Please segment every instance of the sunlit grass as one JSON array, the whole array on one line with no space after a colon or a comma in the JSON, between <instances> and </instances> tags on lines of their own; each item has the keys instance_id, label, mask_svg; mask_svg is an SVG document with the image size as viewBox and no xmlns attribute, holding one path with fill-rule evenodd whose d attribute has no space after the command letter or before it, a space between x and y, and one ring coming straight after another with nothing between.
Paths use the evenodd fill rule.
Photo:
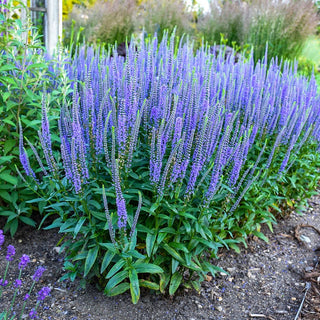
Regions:
<instances>
[{"instance_id":1,"label":"sunlit grass","mask_svg":"<svg viewBox=\"0 0 320 320\"><path fill-rule=\"evenodd\" d=\"M309 60L315 64L315 76L318 87L320 90L320 74L318 71L320 67L320 38L314 35L308 39L302 51L301 57L305 58Z\"/></svg>"},{"instance_id":2,"label":"sunlit grass","mask_svg":"<svg viewBox=\"0 0 320 320\"><path fill-rule=\"evenodd\" d=\"M302 52L302 56L310 60L312 60L318 67L320 64L320 38L316 36L311 36L307 41L304 47Z\"/></svg>"}]
</instances>

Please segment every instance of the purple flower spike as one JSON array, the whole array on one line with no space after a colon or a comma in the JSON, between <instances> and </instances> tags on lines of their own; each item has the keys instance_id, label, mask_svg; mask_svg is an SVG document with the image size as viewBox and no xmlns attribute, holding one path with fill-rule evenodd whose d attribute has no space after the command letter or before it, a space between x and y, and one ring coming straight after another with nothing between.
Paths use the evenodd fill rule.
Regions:
<instances>
[{"instance_id":1,"label":"purple flower spike","mask_svg":"<svg viewBox=\"0 0 320 320\"><path fill-rule=\"evenodd\" d=\"M24 301L28 300L30 297L29 293L28 295L27 293L24 297Z\"/></svg>"},{"instance_id":2,"label":"purple flower spike","mask_svg":"<svg viewBox=\"0 0 320 320\"><path fill-rule=\"evenodd\" d=\"M20 279L16 279L14 283L14 287L18 288L19 287L22 285L22 281Z\"/></svg>"},{"instance_id":3,"label":"purple flower spike","mask_svg":"<svg viewBox=\"0 0 320 320\"><path fill-rule=\"evenodd\" d=\"M37 319L38 318L37 313L38 312L34 309L32 309L29 314L29 318L32 319Z\"/></svg>"},{"instance_id":4,"label":"purple flower spike","mask_svg":"<svg viewBox=\"0 0 320 320\"><path fill-rule=\"evenodd\" d=\"M37 299L39 301L43 301L50 293L51 289L48 287L44 287L38 292Z\"/></svg>"},{"instance_id":5,"label":"purple flower spike","mask_svg":"<svg viewBox=\"0 0 320 320\"><path fill-rule=\"evenodd\" d=\"M24 269L30 261L30 259L28 255L23 254L20 260L19 267L19 269Z\"/></svg>"},{"instance_id":6,"label":"purple flower spike","mask_svg":"<svg viewBox=\"0 0 320 320\"><path fill-rule=\"evenodd\" d=\"M6 280L0 279L0 286L5 287L8 283L8 281Z\"/></svg>"},{"instance_id":7,"label":"purple flower spike","mask_svg":"<svg viewBox=\"0 0 320 320\"><path fill-rule=\"evenodd\" d=\"M3 234L3 230L0 230L0 250L2 245L3 245L5 238L5 236Z\"/></svg>"},{"instance_id":8,"label":"purple flower spike","mask_svg":"<svg viewBox=\"0 0 320 320\"><path fill-rule=\"evenodd\" d=\"M35 281L39 281L39 280L41 277L43 273L46 269L44 267L40 266L35 272L32 278L34 282Z\"/></svg>"},{"instance_id":9,"label":"purple flower spike","mask_svg":"<svg viewBox=\"0 0 320 320\"><path fill-rule=\"evenodd\" d=\"M13 259L14 254L15 256L15 249L13 245L9 245L7 248L7 252L6 259L8 261L12 261Z\"/></svg>"}]
</instances>

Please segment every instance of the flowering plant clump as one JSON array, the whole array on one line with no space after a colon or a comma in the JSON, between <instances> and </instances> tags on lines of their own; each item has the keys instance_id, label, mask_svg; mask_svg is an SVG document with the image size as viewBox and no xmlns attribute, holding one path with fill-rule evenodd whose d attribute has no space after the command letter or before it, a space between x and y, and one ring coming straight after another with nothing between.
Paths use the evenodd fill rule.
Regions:
<instances>
[{"instance_id":1,"label":"flowering plant clump","mask_svg":"<svg viewBox=\"0 0 320 320\"><path fill-rule=\"evenodd\" d=\"M0 320L10 320L19 319L25 318L24 312L28 301L30 297L35 285L40 279L45 270L46 269L40 266L35 272L32 278L33 281L30 288L27 293L25 293L23 298L24 302L21 310L18 310L18 306L15 306L16 297L23 294L23 290L22 288L23 282L21 279L22 275L22 271L26 268L30 260L29 255L23 254L18 265L19 273L18 278L14 280L11 284L11 288L13 291L13 296L10 304L3 310L0 309ZM10 245L7 248L7 253L5 258L7 261L6 267L3 276L0 280L0 301L3 295L3 289L10 286L8 279L7 281L8 272L10 264L13 260L15 255L15 250L14 246ZM48 287L43 287L38 293L36 298L37 302L35 307L30 311L28 319L38 319L37 313L37 309L39 305L50 293L51 289ZM3 230L0 230L0 249L4 242L5 238L3 234Z\"/></svg>"},{"instance_id":2,"label":"flowering plant clump","mask_svg":"<svg viewBox=\"0 0 320 320\"><path fill-rule=\"evenodd\" d=\"M63 244L67 254L65 263L66 279L81 276L88 280L97 279L106 294L110 296L130 290L134 304L139 300L141 286L162 292L168 290L170 295L174 294L180 284L197 289L208 272L214 275L220 269L210 263L209 257L216 257L219 248L223 246L239 250L237 243L244 242L247 235L252 234L267 240L260 230L260 223L267 223L271 229L275 218L271 209L280 211L280 205L294 206L293 199L302 199L311 194L318 178L320 127L320 102L315 81L297 76L295 68L286 62L279 66L276 60L254 63L253 58L236 63L231 55L226 61L222 55L216 57L206 48L200 48L194 56L192 43L175 44L173 35L169 40L166 36L160 44L156 38L141 44L139 50L132 41L125 59L109 51L95 50L90 47L79 47L72 61L64 67L72 83L72 102L62 105L58 124L60 140L60 153L55 153L52 147L53 139L57 140L49 124L47 105L44 100L42 111L42 124L39 133L45 164L32 147L39 165L31 168L23 143L23 132L20 128L20 157L29 183L39 197L33 201L46 203L47 213L43 220L54 213L59 215L48 228L56 228L72 237Z\"/></svg>"},{"instance_id":3,"label":"flowering plant clump","mask_svg":"<svg viewBox=\"0 0 320 320\"><path fill-rule=\"evenodd\" d=\"M22 168L19 162L19 122L25 127L25 133L33 144L38 144L37 130L41 119L42 93L45 87L50 94L48 96L51 106L59 105L59 99L64 100L64 95L59 89L63 90L64 86L60 85L62 78L57 72L51 73L51 66L54 62L54 58L47 59L48 55L44 54L45 50L37 30L32 26L31 19L20 19L23 10L27 10L25 1L14 0L0 1L0 103L1 107L0 130L1 134L0 145L1 155L0 164L1 168L0 177L0 216L6 217L6 222L3 228L4 232L10 231L12 237L21 223L35 226L36 222L32 218L32 214L38 210L42 213L43 207L37 207L26 202L33 198L33 194L19 177L16 168ZM56 70L58 63L54 63Z\"/></svg>"}]
</instances>

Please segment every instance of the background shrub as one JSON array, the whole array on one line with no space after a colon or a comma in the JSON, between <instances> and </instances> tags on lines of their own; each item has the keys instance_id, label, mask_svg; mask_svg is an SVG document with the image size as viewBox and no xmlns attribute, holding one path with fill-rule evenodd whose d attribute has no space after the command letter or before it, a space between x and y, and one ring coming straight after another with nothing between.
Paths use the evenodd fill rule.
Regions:
<instances>
[{"instance_id":1,"label":"background shrub","mask_svg":"<svg viewBox=\"0 0 320 320\"><path fill-rule=\"evenodd\" d=\"M248 44L253 46L255 61L262 59L265 53L266 45L268 42L268 56L288 59L292 59L298 57L306 40L310 34L314 33L317 25L318 19L315 4L310 0L298 0L286 1L278 0L274 1L258 0L254 0L250 2L240 1L226 1L221 4L217 5L217 2L211 2L210 7L210 12L204 15L199 22L199 29L205 39L212 45L220 42L221 32L228 41L228 45L232 46L233 41L241 46Z\"/></svg>"},{"instance_id":2,"label":"background shrub","mask_svg":"<svg viewBox=\"0 0 320 320\"><path fill-rule=\"evenodd\" d=\"M147 0L142 3L142 14L143 22L142 26L147 33L152 36L156 33L160 42L165 29L170 35L175 28L176 36L180 37L184 34L190 34L192 30L191 27L192 13L188 9L185 1L181 0L170 1L171 0Z\"/></svg>"},{"instance_id":3,"label":"background shrub","mask_svg":"<svg viewBox=\"0 0 320 320\"><path fill-rule=\"evenodd\" d=\"M63 0L63 18L66 19L72 10L75 4L76 5L80 5L85 6L92 5L97 0Z\"/></svg>"},{"instance_id":4,"label":"background shrub","mask_svg":"<svg viewBox=\"0 0 320 320\"><path fill-rule=\"evenodd\" d=\"M136 19L138 15L137 6L135 0L111 0L107 1L99 0L89 7L81 6L74 6L73 9L64 25L65 29L65 34L64 43L69 44L71 40L71 35L73 31L76 35L81 29L80 36L80 40L84 38L90 43L97 44L97 43L112 44L112 45L116 42L119 44L131 38L131 36L134 32L136 27Z\"/></svg>"},{"instance_id":5,"label":"background shrub","mask_svg":"<svg viewBox=\"0 0 320 320\"><path fill-rule=\"evenodd\" d=\"M268 52L270 56L275 57L293 59L299 56L302 50L304 44L309 35L314 34L318 20L314 3L308 0L286 1L270 1L256 0L253 4L251 14L251 20L250 29L246 41L254 46L255 54L255 60L260 59L264 56L265 50L265 43L268 43Z\"/></svg>"},{"instance_id":6,"label":"background shrub","mask_svg":"<svg viewBox=\"0 0 320 320\"><path fill-rule=\"evenodd\" d=\"M234 43L241 45L245 44L246 34L247 36L250 23L248 12L248 3L240 1L224 1L222 5L221 5L214 1L210 1L210 12L199 16L198 29L205 42L207 42L211 45L215 44L220 44L221 36L223 35L227 42L226 44L230 46Z\"/></svg>"}]
</instances>

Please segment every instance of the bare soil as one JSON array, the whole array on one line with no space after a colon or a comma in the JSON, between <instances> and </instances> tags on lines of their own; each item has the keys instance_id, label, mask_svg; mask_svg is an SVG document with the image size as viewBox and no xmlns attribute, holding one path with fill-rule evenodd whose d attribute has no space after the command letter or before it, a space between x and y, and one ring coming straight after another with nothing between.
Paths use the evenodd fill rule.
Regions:
<instances>
[{"instance_id":1,"label":"bare soil","mask_svg":"<svg viewBox=\"0 0 320 320\"><path fill-rule=\"evenodd\" d=\"M219 273L215 278L208 276L199 293L191 290L181 289L175 297L170 298L144 290L137 305L133 305L129 294L107 298L92 285L88 285L86 289L79 289L79 281L71 282L67 281L59 282L59 278L64 274L62 256L57 253L56 246L61 236L54 230L47 231L34 229L23 225L12 240L8 235L5 244L0 253L0 279L5 269L6 245L13 244L16 249L16 258L9 269L10 281L16 279L18 272L17 263L22 254L28 254L32 261L23 273L23 291L17 297L15 309L18 311L23 301L23 297L31 283L31 277L38 266L42 265L47 269L41 280L36 286L34 292L45 286L51 287L51 294L38 309L39 319L64 320L175 320L245 320L249 319L290 320L298 319L311 320L320 320L320 274L319 259L320 235L317 230L320 230L320 196L310 199L310 207L302 216L294 213L278 222L274 227L273 233L266 228L262 231L270 238L268 243L254 237L248 239L248 248L242 247L240 254L224 249L220 251L218 260L212 262L225 270L228 274ZM9 287L4 290L3 298L0 302L0 310L6 308L12 297ZM35 298L28 302L25 318L35 303ZM5 221L0 220L0 230Z\"/></svg>"}]
</instances>

